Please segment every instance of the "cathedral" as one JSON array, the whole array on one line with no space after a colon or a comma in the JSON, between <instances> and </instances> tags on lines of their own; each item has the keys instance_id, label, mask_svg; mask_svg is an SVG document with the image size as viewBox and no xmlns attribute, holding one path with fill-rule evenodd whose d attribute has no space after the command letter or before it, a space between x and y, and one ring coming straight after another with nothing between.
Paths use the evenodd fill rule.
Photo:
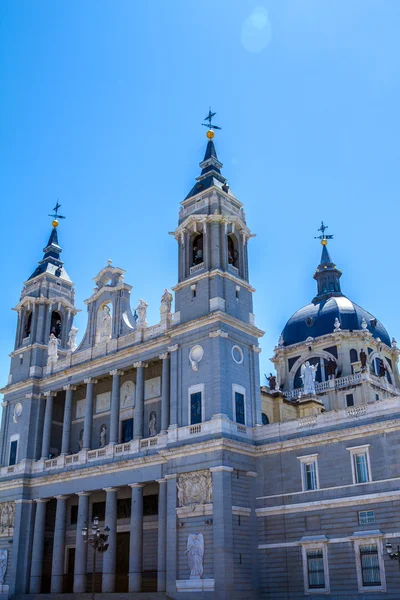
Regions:
<instances>
[{"instance_id":1,"label":"cathedral","mask_svg":"<svg viewBox=\"0 0 400 600\"><path fill-rule=\"evenodd\" d=\"M27 279L16 307L16 332L8 381L3 390L0 442L0 600L98 598L259 600L341 599L352 600L400 600L400 408L399 349L379 319L346 297L341 272L330 255L325 225L321 223L321 255L315 273L315 297L288 320L273 352L275 371L260 388L260 331L253 315L253 286L249 279L248 260L253 235L246 222L244 208L223 176L210 125L205 153L196 182L181 204L176 230L172 232L178 249L177 280L172 292L160 289L159 323L148 324L145 300L133 309L124 270L108 261L96 275L94 292L87 300L87 326L79 346L76 341L74 285L61 258L62 229L57 204L49 239L36 269Z\"/></svg>"}]
</instances>

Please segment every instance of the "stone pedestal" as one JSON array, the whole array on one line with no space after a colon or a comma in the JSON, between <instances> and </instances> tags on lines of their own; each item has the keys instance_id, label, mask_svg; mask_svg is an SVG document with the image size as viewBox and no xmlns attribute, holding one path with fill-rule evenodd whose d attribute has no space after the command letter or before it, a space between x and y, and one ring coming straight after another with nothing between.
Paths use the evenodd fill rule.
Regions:
<instances>
[{"instance_id":1,"label":"stone pedestal","mask_svg":"<svg viewBox=\"0 0 400 600\"><path fill-rule=\"evenodd\" d=\"M320 414L325 410L322 401L317 398L317 396L311 394L307 394L301 396L298 401L299 403L299 418Z\"/></svg>"}]
</instances>

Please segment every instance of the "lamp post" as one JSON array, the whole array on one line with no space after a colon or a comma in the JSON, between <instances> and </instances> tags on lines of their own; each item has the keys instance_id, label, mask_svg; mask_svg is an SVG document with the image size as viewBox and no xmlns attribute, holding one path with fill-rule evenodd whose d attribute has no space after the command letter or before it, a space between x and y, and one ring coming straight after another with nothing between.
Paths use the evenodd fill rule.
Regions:
<instances>
[{"instance_id":1,"label":"lamp post","mask_svg":"<svg viewBox=\"0 0 400 600\"><path fill-rule=\"evenodd\" d=\"M392 550L393 550L392 544L389 542L387 542L386 545L386 549L387 553L391 559L397 560L399 565L399 570L400 568L400 547L398 544L397 548L397 552L393 552Z\"/></svg>"},{"instance_id":2,"label":"lamp post","mask_svg":"<svg viewBox=\"0 0 400 600\"><path fill-rule=\"evenodd\" d=\"M91 531L90 535L88 535L88 527L86 526L82 528L82 535L85 543L89 544L93 549L93 560L92 583L92 593L94 598L95 590L96 561L97 552L103 553L107 551L108 547L108 534L110 529L107 525L104 529L104 532L102 533L99 527L99 520L96 515L93 519Z\"/></svg>"}]
</instances>

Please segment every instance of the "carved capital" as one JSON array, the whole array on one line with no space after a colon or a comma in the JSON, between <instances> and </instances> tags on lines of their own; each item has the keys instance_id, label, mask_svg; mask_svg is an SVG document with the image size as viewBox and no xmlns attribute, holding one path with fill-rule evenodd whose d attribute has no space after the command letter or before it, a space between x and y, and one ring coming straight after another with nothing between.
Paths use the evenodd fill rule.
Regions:
<instances>
[{"instance_id":1,"label":"carved capital","mask_svg":"<svg viewBox=\"0 0 400 600\"><path fill-rule=\"evenodd\" d=\"M262 351L263 350L259 347L255 345L253 345L252 348L255 353L261 353Z\"/></svg>"},{"instance_id":2,"label":"carved capital","mask_svg":"<svg viewBox=\"0 0 400 600\"><path fill-rule=\"evenodd\" d=\"M145 368L149 365L148 364L142 361L138 361L138 362L133 363L134 368L141 368L141 367Z\"/></svg>"},{"instance_id":3,"label":"carved capital","mask_svg":"<svg viewBox=\"0 0 400 600\"><path fill-rule=\"evenodd\" d=\"M111 371L110 370L110 375L113 376L120 375L121 377L124 373L124 371L116 369L115 369Z\"/></svg>"},{"instance_id":4,"label":"carved capital","mask_svg":"<svg viewBox=\"0 0 400 600\"><path fill-rule=\"evenodd\" d=\"M179 345L177 344L170 346L167 347L168 351L172 353L173 352L177 351L179 347Z\"/></svg>"},{"instance_id":5,"label":"carved capital","mask_svg":"<svg viewBox=\"0 0 400 600\"><path fill-rule=\"evenodd\" d=\"M48 391L44 392L44 394L45 397L53 396L53 397L57 396L57 392L53 391Z\"/></svg>"},{"instance_id":6,"label":"carved capital","mask_svg":"<svg viewBox=\"0 0 400 600\"><path fill-rule=\"evenodd\" d=\"M77 389L77 386L69 384L68 384L64 386L63 385L63 390L67 391L71 390L73 391Z\"/></svg>"},{"instance_id":7,"label":"carved capital","mask_svg":"<svg viewBox=\"0 0 400 600\"><path fill-rule=\"evenodd\" d=\"M85 384L96 384L97 382L97 380L91 377L87 377L89 378L85 378L84 381Z\"/></svg>"},{"instance_id":8,"label":"carved capital","mask_svg":"<svg viewBox=\"0 0 400 600\"><path fill-rule=\"evenodd\" d=\"M103 488L104 491L109 492L115 492L117 493L119 489L118 487L106 487L108 488Z\"/></svg>"},{"instance_id":9,"label":"carved capital","mask_svg":"<svg viewBox=\"0 0 400 600\"><path fill-rule=\"evenodd\" d=\"M141 488L145 487L145 484L143 483L131 483L133 484L128 484L129 487L134 488Z\"/></svg>"},{"instance_id":10,"label":"carved capital","mask_svg":"<svg viewBox=\"0 0 400 600\"><path fill-rule=\"evenodd\" d=\"M82 492L77 492L76 495L81 496L90 496L91 494L91 492L90 492L80 491Z\"/></svg>"},{"instance_id":11,"label":"carved capital","mask_svg":"<svg viewBox=\"0 0 400 600\"><path fill-rule=\"evenodd\" d=\"M160 354L159 357L160 360L165 360L169 358L169 353L167 352Z\"/></svg>"},{"instance_id":12,"label":"carved capital","mask_svg":"<svg viewBox=\"0 0 400 600\"><path fill-rule=\"evenodd\" d=\"M37 498L33 500L34 502L39 503L46 503L51 499L47 498Z\"/></svg>"}]
</instances>

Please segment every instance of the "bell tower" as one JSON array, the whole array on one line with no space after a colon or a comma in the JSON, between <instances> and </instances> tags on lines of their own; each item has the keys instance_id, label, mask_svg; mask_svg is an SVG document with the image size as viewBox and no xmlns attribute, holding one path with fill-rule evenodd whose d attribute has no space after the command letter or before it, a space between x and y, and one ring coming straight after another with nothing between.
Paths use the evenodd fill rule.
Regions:
<instances>
[{"instance_id":1,"label":"bell tower","mask_svg":"<svg viewBox=\"0 0 400 600\"><path fill-rule=\"evenodd\" d=\"M206 119L208 141L203 159L200 163L201 172L190 192L181 204L178 226L173 234L178 244L178 283L175 287L175 307L174 324L181 323L204 316L213 311L222 311L247 323L254 324L252 297L254 290L249 283L247 245L250 238L254 236L247 226L242 203L236 198L221 171L223 165L218 158L214 142L214 129L221 129L211 123L215 113L210 112Z\"/></svg>"},{"instance_id":2,"label":"bell tower","mask_svg":"<svg viewBox=\"0 0 400 600\"><path fill-rule=\"evenodd\" d=\"M74 287L63 265L60 255L62 251L58 241L58 231L59 219L65 218L57 213L61 205L57 203L53 215L52 228L48 242L43 250L44 256L32 274L24 284L20 300L14 309L18 315L18 319L14 350L11 356L11 365L9 383L14 383L32 377L41 377L43 373L43 368L47 363L47 347L50 335L53 334L58 340L58 346L60 357L68 353L68 335L72 326L74 316L77 312L74 305Z\"/></svg>"}]
</instances>

